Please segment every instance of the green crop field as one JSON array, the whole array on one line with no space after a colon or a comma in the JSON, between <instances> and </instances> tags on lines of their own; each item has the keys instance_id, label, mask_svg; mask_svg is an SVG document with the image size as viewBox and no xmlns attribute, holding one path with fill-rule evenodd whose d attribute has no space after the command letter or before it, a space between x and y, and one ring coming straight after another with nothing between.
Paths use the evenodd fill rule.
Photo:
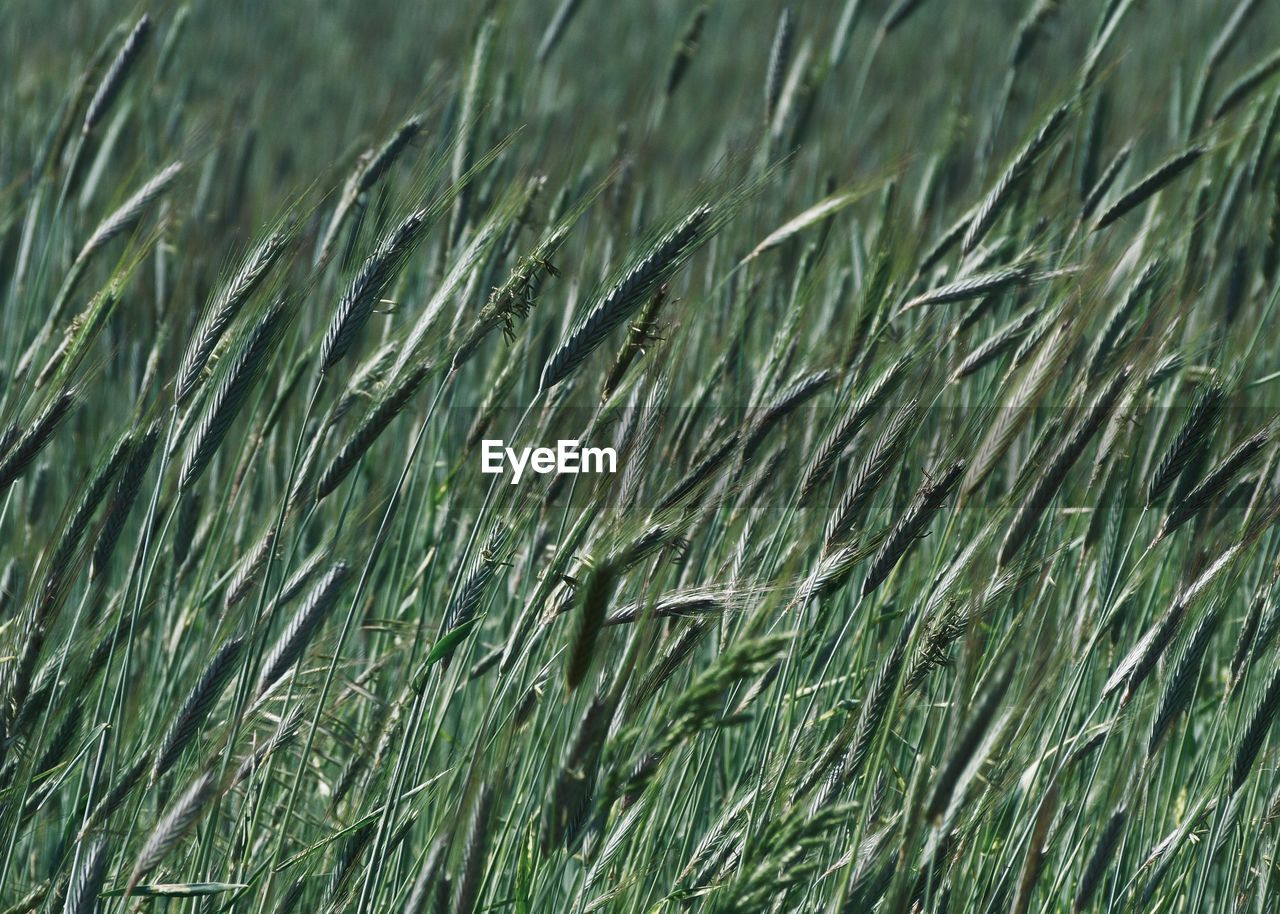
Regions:
<instances>
[{"instance_id":1,"label":"green crop field","mask_svg":"<svg viewBox=\"0 0 1280 914\"><path fill-rule=\"evenodd\" d=\"M1254 0L196 0L9 0L0 7L0 913L535 914L1026 914L1030 912L1270 912L1280 904L1280 105L1280 4Z\"/></svg>"}]
</instances>

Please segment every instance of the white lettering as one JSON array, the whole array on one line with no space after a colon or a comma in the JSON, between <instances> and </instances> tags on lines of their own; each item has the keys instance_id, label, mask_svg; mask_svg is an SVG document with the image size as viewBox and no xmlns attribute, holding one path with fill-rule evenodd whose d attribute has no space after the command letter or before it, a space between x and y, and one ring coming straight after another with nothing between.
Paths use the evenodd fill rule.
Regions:
<instances>
[{"instance_id":1,"label":"white lettering","mask_svg":"<svg viewBox=\"0 0 1280 914\"><path fill-rule=\"evenodd\" d=\"M545 474L550 472L556 468L556 452L548 448L538 448L533 451L532 466L533 471L541 474Z\"/></svg>"},{"instance_id":2,"label":"white lettering","mask_svg":"<svg viewBox=\"0 0 1280 914\"><path fill-rule=\"evenodd\" d=\"M579 473L578 454L579 441L575 439L566 439L557 441L557 461L559 473L575 474Z\"/></svg>"},{"instance_id":3,"label":"white lettering","mask_svg":"<svg viewBox=\"0 0 1280 914\"><path fill-rule=\"evenodd\" d=\"M614 448L594 448L588 447L582 451L582 465L584 473L602 473L617 474L616 464L617 456ZM606 470L604 464L607 457L608 466Z\"/></svg>"},{"instance_id":4,"label":"white lettering","mask_svg":"<svg viewBox=\"0 0 1280 914\"><path fill-rule=\"evenodd\" d=\"M514 471L511 485L518 484L523 475L524 469L527 465L529 460L531 449L526 447L521 450L518 457L512 448L504 448L508 460Z\"/></svg>"},{"instance_id":5,"label":"white lettering","mask_svg":"<svg viewBox=\"0 0 1280 914\"><path fill-rule=\"evenodd\" d=\"M502 474L502 455L503 441L495 439L483 439L482 444L482 474Z\"/></svg>"},{"instance_id":6,"label":"white lettering","mask_svg":"<svg viewBox=\"0 0 1280 914\"><path fill-rule=\"evenodd\" d=\"M504 474L508 465L511 470L511 484L517 484L524 478L526 469L540 475L551 473L561 474L598 473L617 474L617 454L614 448L582 447L578 439L562 439L557 441L555 447L526 447L518 449L506 446L501 439L482 439L481 472L485 474Z\"/></svg>"}]
</instances>

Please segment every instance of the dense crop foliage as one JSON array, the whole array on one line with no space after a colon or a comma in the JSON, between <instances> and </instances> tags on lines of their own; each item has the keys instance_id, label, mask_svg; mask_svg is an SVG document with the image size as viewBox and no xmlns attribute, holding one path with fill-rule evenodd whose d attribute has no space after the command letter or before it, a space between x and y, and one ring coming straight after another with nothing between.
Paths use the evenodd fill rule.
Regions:
<instances>
[{"instance_id":1,"label":"dense crop foliage","mask_svg":"<svg viewBox=\"0 0 1280 914\"><path fill-rule=\"evenodd\" d=\"M1280 832L1280 350L1280 10L1262 0L974 0L420 2L68 4L13 0L3 10L0 97L0 911L401 912L949 912L1274 910ZM518 450L572 439L617 451L616 473L501 475L483 472L488 439Z\"/></svg>"}]
</instances>

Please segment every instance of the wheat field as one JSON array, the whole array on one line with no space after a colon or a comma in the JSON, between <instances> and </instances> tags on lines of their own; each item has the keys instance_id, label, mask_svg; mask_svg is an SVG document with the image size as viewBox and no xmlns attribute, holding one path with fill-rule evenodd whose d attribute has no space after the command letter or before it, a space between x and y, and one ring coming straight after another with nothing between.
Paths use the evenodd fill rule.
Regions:
<instances>
[{"instance_id":1,"label":"wheat field","mask_svg":"<svg viewBox=\"0 0 1280 914\"><path fill-rule=\"evenodd\" d=\"M460 0L8 2L0 29L0 911L483 914L1268 912L1280 903L1280 334L1280 6L1260 0L790 0ZM557 447L591 448L573 473Z\"/></svg>"}]
</instances>

